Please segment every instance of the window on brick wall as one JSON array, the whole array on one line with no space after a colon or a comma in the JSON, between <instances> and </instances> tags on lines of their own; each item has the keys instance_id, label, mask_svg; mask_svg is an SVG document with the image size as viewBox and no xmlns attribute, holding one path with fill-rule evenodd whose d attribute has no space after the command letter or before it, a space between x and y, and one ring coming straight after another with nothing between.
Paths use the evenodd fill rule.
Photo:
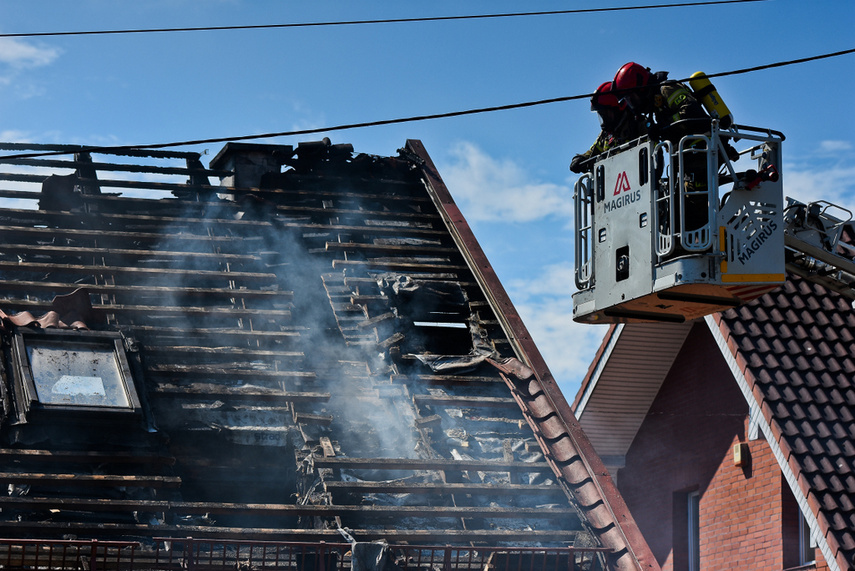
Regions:
<instances>
[{"instance_id":1,"label":"window on brick wall","mask_svg":"<svg viewBox=\"0 0 855 571\"><path fill-rule=\"evenodd\" d=\"M785 569L789 569L813 564L815 560L815 550L817 546L816 542L812 539L810 529L803 515L799 505L782 473L781 478L782 526L783 552L783 565Z\"/></svg>"},{"instance_id":2,"label":"window on brick wall","mask_svg":"<svg viewBox=\"0 0 855 571\"><path fill-rule=\"evenodd\" d=\"M817 542L813 539L810 528L805 518L803 516L799 518L800 561L800 565L815 563L815 550L817 547Z\"/></svg>"},{"instance_id":3,"label":"window on brick wall","mask_svg":"<svg viewBox=\"0 0 855 571\"><path fill-rule=\"evenodd\" d=\"M675 492L672 497L672 547L673 569L681 571L689 570L694 571L700 569L700 556L699 552L700 544L699 507L701 494L697 488Z\"/></svg>"},{"instance_id":4,"label":"window on brick wall","mask_svg":"<svg viewBox=\"0 0 855 571\"><path fill-rule=\"evenodd\" d=\"M700 567L700 531L699 520L700 492L696 490L687 494L687 517L686 521L687 529L687 549L688 571L699 571Z\"/></svg>"}]
</instances>

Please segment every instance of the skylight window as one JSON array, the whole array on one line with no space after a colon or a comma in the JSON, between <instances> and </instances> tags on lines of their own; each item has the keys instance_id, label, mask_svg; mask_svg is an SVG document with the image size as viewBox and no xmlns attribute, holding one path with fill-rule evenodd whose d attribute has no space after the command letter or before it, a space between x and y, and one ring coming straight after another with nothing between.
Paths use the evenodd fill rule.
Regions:
<instances>
[{"instance_id":1,"label":"skylight window","mask_svg":"<svg viewBox=\"0 0 855 571\"><path fill-rule=\"evenodd\" d=\"M21 394L25 410L52 410L77 413L85 411L119 413L136 413L141 409L128 363L121 335L112 332L49 331L18 333L14 338L16 362L21 383Z\"/></svg>"},{"instance_id":2,"label":"skylight window","mask_svg":"<svg viewBox=\"0 0 855 571\"><path fill-rule=\"evenodd\" d=\"M42 404L129 407L129 402L122 378L116 353L114 347L64 341L38 341L34 339L25 345L38 401Z\"/></svg>"}]
</instances>

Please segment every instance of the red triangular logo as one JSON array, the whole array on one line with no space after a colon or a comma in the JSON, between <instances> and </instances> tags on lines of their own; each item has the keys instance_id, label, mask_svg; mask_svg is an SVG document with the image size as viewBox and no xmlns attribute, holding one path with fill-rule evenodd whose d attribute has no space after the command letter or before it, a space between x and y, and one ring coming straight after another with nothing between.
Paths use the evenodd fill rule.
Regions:
<instances>
[{"instance_id":1,"label":"red triangular logo","mask_svg":"<svg viewBox=\"0 0 855 571\"><path fill-rule=\"evenodd\" d=\"M626 171L623 171L618 177L616 183L614 191L614 195L616 196L622 192L631 190Z\"/></svg>"}]
</instances>

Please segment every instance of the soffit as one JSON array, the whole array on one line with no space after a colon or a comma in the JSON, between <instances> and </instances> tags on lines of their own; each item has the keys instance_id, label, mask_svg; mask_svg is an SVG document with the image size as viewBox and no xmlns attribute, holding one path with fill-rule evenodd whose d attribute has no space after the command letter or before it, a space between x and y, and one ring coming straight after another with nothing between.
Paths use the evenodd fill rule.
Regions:
<instances>
[{"instance_id":1,"label":"soffit","mask_svg":"<svg viewBox=\"0 0 855 571\"><path fill-rule=\"evenodd\" d=\"M692 323L671 324L665 323L637 323L621 325L613 330L611 335L604 340L604 350L600 351L600 362L593 367L577 401L576 416L600 456L624 456L632 442L646 414L692 327Z\"/></svg>"}]
</instances>

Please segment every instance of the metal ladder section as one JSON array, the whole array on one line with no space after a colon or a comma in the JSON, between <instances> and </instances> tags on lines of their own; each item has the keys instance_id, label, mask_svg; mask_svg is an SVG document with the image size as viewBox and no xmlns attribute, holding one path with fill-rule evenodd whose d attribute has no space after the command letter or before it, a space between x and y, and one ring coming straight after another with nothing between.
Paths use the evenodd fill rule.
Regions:
<instances>
[{"instance_id":1,"label":"metal ladder section","mask_svg":"<svg viewBox=\"0 0 855 571\"><path fill-rule=\"evenodd\" d=\"M847 229L851 233L855 230L849 223L852 219L852 211L824 200L812 202L805 204L788 197L784 217L785 227L786 266L788 271L837 292L850 299L855 300L855 247L842 240ZM855 239L855 235L851 234L845 237L849 240Z\"/></svg>"}]
</instances>

